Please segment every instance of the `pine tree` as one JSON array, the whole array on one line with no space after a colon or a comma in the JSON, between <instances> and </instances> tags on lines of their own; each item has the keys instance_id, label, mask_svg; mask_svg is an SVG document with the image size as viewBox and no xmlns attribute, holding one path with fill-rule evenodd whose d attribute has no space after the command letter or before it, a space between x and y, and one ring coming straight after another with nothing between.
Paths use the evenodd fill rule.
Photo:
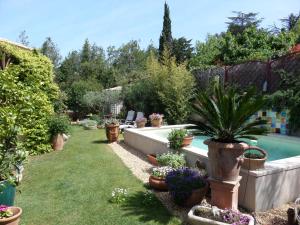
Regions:
<instances>
[{"instance_id":1,"label":"pine tree","mask_svg":"<svg viewBox=\"0 0 300 225\"><path fill-rule=\"evenodd\" d=\"M88 40L89 39L86 39L82 49L81 56L81 63L89 62L91 58L91 46Z\"/></svg>"},{"instance_id":2,"label":"pine tree","mask_svg":"<svg viewBox=\"0 0 300 225\"><path fill-rule=\"evenodd\" d=\"M160 36L159 43L159 57L161 61L163 54L163 53L166 47L168 50L168 51L172 52L172 40L171 23L169 7L165 1L164 8L163 27L162 32Z\"/></svg>"},{"instance_id":3,"label":"pine tree","mask_svg":"<svg viewBox=\"0 0 300 225\"><path fill-rule=\"evenodd\" d=\"M58 68L59 65L61 60L61 56L59 52L59 50L57 46L52 40L50 37L47 37L42 46L40 50L42 54L48 57L52 62L54 66L54 68Z\"/></svg>"}]
</instances>

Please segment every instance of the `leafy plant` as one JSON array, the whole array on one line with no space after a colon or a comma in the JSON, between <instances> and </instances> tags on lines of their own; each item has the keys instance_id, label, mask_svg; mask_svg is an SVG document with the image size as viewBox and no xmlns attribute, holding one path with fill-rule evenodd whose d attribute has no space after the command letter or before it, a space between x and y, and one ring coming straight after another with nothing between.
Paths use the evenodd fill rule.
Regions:
<instances>
[{"instance_id":1,"label":"leafy plant","mask_svg":"<svg viewBox=\"0 0 300 225\"><path fill-rule=\"evenodd\" d=\"M108 125L119 125L119 121L117 119L111 118L109 120L108 118L105 122L106 127Z\"/></svg>"},{"instance_id":2,"label":"leafy plant","mask_svg":"<svg viewBox=\"0 0 300 225\"><path fill-rule=\"evenodd\" d=\"M155 196L152 191L148 190L146 190L143 194L143 199L142 201L143 205L148 206L152 206L157 204L157 200Z\"/></svg>"},{"instance_id":3,"label":"leafy plant","mask_svg":"<svg viewBox=\"0 0 300 225\"><path fill-rule=\"evenodd\" d=\"M68 118L66 116L54 115L48 119L49 132L52 139L56 135L65 133L65 134L69 133L70 127L70 122Z\"/></svg>"},{"instance_id":4,"label":"leafy plant","mask_svg":"<svg viewBox=\"0 0 300 225\"><path fill-rule=\"evenodd\" d=\"M183 154L179 154L170 152L168 152L157 156L157 161L160 166L168 166L175 169L185 166L186 163L185 158Z\"/></svg>"},{"instance_id":5,"label":"leafy plant","mask_svg":"<svg viewBox=\"0 0 300 225\"><path fill-rule=\"evenodd\" d=\"M110 202L119 204L125 202L128 197L128 193L127 189L123 188L116 188L112 191L111 196Z\"/></svg>"},{"instance_id":6,"label":"leafy plant","mask_svg":"<svg viewBox=\"0 0 300 225\"><path fill-rule=\"evenodd\" d=\"M174 170L168 173L166 177L166 182L169 190L175 202L180 205L184 204L184 203L191 195L193 190L199 189L205 187L207 183L206 179L200 175L198 171L187 168L179 168L181 169Z\"/></svg>"},{"instance_id":7,"label":"leafy plant","mask_svg":"<svg viewBox=\"0 0 300 225\"><path fill-rule=\"evenodd\" d=\"M0 219L12 217L10 216L13 216L13 212L10 210L8 206L4 205L0 205Z\"/></svg>"},{"instance_id":8,"label":"leafy plant","mask_svg":"<svg viewBox=\"0 0 300 225\"><path fill-rule=\"evenodd\" d=\"M197 126L201 134L211 137L214 141L227 143L238 142L240 138L257 139L254 135L259 135L264 134L268 131L264 125L268 122L264 120L256 120L249 123L248 118L263 107L266 102L262 96L255 96L255 88L248 89L250 90L240 96L234 89L230 88L226 90L220 85L215 85L213 96L209 96L208 94L203 92L197 95L194 105L194 113L195 113L193 121Z\"/></svg>"},{"instance_id":9,"label":"leafy plant","mask_svg":"<svg viewBox=\"0 0 300 225\"><path fill-rule=\"evenodd\" d=\"M149 117L149 118L151 121L156 120L161 120L164 116L162 114L156 113L152 113Z\"/></svg>"},{"instance_id":10,"label":"leafy plant","mask_svg":"<svg viewBox=\"0 0 300 225\"><path fill-rule=\"evenodd\" d=\"M156 177L164 179L169 172L173 170L173 168L169 166L165 166L161 167L154 167L152 170L151 175Z\"/></svg>"},{"instance_id":11,"label":"leafy plant","mask_svg":"<svg viewBox=\"0 0 300 225\"><path fill-rule=\"evenodd\" d=\"M168 139L170 146L171 149L178 150L182 147L182 143L184 138L188 134L186 129L172 129L170 133L168 135Z\"/></svg>"}]
</instances>

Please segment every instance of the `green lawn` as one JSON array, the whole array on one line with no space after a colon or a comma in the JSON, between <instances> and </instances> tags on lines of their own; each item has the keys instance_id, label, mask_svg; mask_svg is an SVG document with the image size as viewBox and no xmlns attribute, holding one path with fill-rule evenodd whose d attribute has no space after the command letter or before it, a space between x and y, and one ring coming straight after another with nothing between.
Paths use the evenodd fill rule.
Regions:
<instances>
[{"instance_id":1,"label":"green lawn","mask_svg":"<svg viewBox=\"0 0 300 225\"><path fill-rule=\"evenodd\" d=\"M153 206L142 204L144 188L142 183L133 176L130 171L106 144L104 130L84 130L80 127L74 127L71 138L65 146L64 150L59 152L54 152L31 158L25 169L25 175L21 185L19 186L20 192L17 196L15 204L23 208L22 225L111 225L158 224L182 224L178 219L170 215L156 198ZM109 202L111 191L116 187L123 187L129 189L130 196L128 201L122 205L113 204Z\"/></svg>"}]
</instances>

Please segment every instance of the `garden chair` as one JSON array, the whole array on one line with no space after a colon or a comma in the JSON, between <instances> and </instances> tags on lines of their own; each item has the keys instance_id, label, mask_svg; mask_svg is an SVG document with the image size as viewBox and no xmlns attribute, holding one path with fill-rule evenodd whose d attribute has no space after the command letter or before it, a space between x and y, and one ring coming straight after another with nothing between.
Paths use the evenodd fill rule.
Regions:
<instances>
[{"instance_id":1,"label":"garden chair","mask_svg":"<svg viewBox=\"0 0 300 225\"><path fill-rule=\"evenodd\" d=\"M144 118L144 113L142 112L137 112L137 115L135 120L139 119Z\"/></svg>"},{"instance_id":2,"label":"garden chair","mask_svg":"<svg viewBox=\"0 0 300 225\"><path fill-rule=\"evenodd\" d=\"M121 122L120 127L119 127L121 131L121 133L123 132L125 128L133 128L134 126L134 121L135 111L131 110L129 111L128 111L126 119L122 121L121 119Z\"/></svg>"}]
</instances>

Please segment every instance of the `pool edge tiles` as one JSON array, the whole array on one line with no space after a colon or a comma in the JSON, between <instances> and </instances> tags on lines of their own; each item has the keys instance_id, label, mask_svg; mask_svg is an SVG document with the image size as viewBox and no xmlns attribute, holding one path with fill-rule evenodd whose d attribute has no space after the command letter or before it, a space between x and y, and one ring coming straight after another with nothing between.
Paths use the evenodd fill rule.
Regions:
<instances>
[{"instance_id":1,"label":"pool edge tiles","mask_svg":"<svg viewBox=\"0 0 300 225\"><path fill-rule=\"evenodd\" d=\"M239 204L248 209L254 211L261 211L280 206L281 205L295 200L300 194L300 156L296 156L288 158L266 162L266 168L264 169L253 171L241 170L242 179L239 191ZM168 148L168 143L166 139L161 139L143 132L144 131L151 131L185 127L188 125L182 125L178 126L166 126L158 128L126 129L124 133L124 140L126 144L146 154L157 153L162 153L172 150ZM196 160L200 159L209 166L207 154L204 150L191 146L183 148L183 149L188 165L194 167Z\"/></svg>"}]
</instances>

